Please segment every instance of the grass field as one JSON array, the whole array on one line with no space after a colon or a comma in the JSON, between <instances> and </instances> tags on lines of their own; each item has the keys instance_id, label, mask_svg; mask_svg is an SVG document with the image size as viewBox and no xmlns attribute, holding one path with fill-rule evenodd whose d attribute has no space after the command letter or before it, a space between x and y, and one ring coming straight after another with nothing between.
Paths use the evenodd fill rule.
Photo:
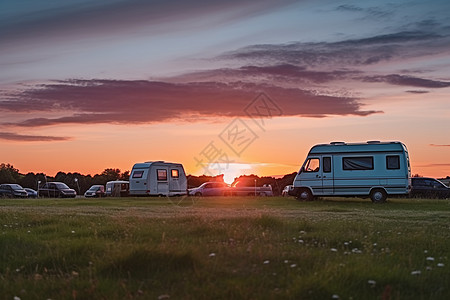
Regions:
<instances>
[{"instance_id":1,"label":"grass field","mask_svg":"<svg viewBox=\"0 0 450 300\"><path fill-rule=\"evenodd\" d=\"M233 197L191 198L137 198L79 199L0 200L0 299L131 299L396 299L450 299L450 200L392 199L384 205L375 205L366 199L327 198L312 202L297 202L294 198L268 197Z\"/></svg>"}]
</instances>

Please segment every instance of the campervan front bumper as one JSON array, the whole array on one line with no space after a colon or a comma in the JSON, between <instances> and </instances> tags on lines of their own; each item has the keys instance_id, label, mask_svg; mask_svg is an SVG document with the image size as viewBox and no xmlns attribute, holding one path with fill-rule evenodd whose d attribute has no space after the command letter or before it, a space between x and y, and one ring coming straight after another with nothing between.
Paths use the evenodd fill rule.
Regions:
<instances>
[{"instance_id":1,"label":"campervan front bumper","mask_svg":"<svg viewBox=\"0 0 450 300\"><path fill-rule=\"evenodd\" d=\"M293 196L297 196L298 192L298 189L300 188L294 187L290 188L288 191L288 195Z\"/></svg>"}]
</instances>

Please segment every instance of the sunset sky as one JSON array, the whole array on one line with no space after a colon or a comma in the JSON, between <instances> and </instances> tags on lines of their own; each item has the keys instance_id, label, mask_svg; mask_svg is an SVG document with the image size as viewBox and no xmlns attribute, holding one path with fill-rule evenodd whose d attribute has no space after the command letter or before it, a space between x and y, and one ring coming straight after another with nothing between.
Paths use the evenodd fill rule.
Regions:
<instances>
[{"instance_id":1,"label":"sunset sky","mask_svg":"<svg viewBox=\"0 0 450 300\"><path fill-rule=\"evenodd\" d=\"M276 0L248 1L187 0L183 1L93 0L6 0L0 3L0 162L13 164L21 173L40 172L53 176L59 171L96 175L108 167L129 171L134 163L155 160L182 162L187 173L196 175L224 173L227 181L240 174L281 175L297 171L313 144L335 141L357 142L373 140L404 141L410 153L412 173L442 178L450 174L450 0L341 1L337 0L283 1Z\"/></svg>"}]
</instances>

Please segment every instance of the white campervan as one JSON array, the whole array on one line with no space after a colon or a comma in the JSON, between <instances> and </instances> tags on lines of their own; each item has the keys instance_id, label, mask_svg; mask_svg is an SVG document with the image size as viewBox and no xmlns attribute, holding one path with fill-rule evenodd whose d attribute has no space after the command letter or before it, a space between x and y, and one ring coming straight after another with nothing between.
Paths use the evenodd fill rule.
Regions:
<instances>
[{"instance_id":1,"label":"white campervan","mask_svg":"<svg viewBox=\"0 0 450 300\"><path fill-rule=\"evenodd\" d=\"M316 196L369 196L374 203L384 202L388 195L403 195L408 194L411 188L411 179L409 158L406 146L400 142L390 142L370 141L365 143L352 143L338 142L316 145L311 148L305 161L294 180L293 187L289 194L295 196L300 200L311 200Z\"/></svg>"},{"instance_id":2,"label":"white campervan","mask_svg":"<svg viewBox=\"0 0 450 300\"><path fill-rule=\"evenodd\" d=\"M151 161L143 163L137 163L134 165L130 175L130 185L129 194L133 196L176 196L187 195L187 178L182 164L178 163L173 163L161 161Z\"/></svg>"}]
</instances>

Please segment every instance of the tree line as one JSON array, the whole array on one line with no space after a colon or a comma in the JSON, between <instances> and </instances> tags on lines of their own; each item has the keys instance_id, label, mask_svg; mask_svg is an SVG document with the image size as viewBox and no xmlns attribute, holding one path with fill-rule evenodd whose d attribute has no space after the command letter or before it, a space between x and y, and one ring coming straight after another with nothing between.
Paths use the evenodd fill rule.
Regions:
<instances>
[{"instance_id":1,"label":"tree line","mask_svg":"<svg viewBox=\"0 0 450 300\"><path fill-rule=\"evenodd\" d=\"M76 172L72 173L58 172L54 177L48 176L44 173L36 173L30 172L26 174L21 174L20 171L10 164L0 163L0 184L7 183L15 183L27 188L38 189L38 185L42 186L46 182L56 181L64 183L81 195L93 185L106 185L107 181L122 180L128 181L130 176L130 171L127 170L122 173L120 169L114 168L107 168L101 173L93 176L89 175L84 175ZM262 177L255 175L243 175L235 179L235 181L240 181L249 186L256 186L271 185L274 195L280 195L283 189L287 185L292 184L296 173L286 174L281 178L276 178L268 176ZM197 187L205 182L215 181L219 181L223 182L223 175L213 176L209 176L203 175L201 176L187 175L187 184L188 188Z\"/></svg>"}]
</instances>

